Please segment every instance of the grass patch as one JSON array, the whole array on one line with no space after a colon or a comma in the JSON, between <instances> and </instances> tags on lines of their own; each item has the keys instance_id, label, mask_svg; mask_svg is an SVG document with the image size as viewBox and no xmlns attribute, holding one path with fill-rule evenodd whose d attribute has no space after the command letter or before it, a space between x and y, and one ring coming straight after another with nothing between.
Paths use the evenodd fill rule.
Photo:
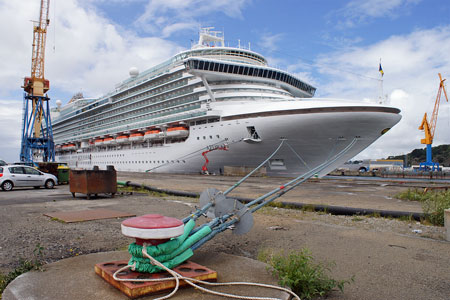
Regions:
<instances>
[{"instance_id":1,"label":"grass patch","mask_svg":"<svg viewBox=\"0 0 450 300\"><path fill-rule=\"evenodd\" d=\"M0 300L2 297L2 295L7 285L20 275L32 270L40 270L43 264L43 260L44 248L39 244L37 244L33 252L34 258L31 260L21 258L19 261L19 266L12 271L5 275L5 274L0 273Z\"/></svg>"},{"instance_id":2,"label":"grass patch","mask_svg":"<svg viewBox=\"0 0 450 300\"><path fill-rule=\"evenodd\" d=\"M416 189L409 189L409 190L398 194L394 197L404 200L412 200L421 202L424 215L426 221L434 225L444 226L444 210L450 208L450 190L444 191L432 191L425 193Z\"/></svg>"},{"instance_id":3,"label":"grass patch","mask_svg":"<svg viewBox=\"0 0 450 300\"><path fill-rule=\"evenodd\" d=\"M117 187L117 191L120 193L128 193L132 192L143 193L153 196L158 197L164 197L169 196L165 193L161 192L150 191L144 188L137 188L128 186L124 186L118 185Z\"/></svg>"},{"instance_id":4,"label":"grass patch","mask_svg":"<svg viewBox=\"0 0 450 300\"><path fill-rule=\"evenodd\" d=\"M301 210L305 212L315 212L315 208L314 205L310 204L307 204L303 206Z\"/></svg>"},{"instance_id":5,"label":"grass patch","mask_svg":"<svg viewBox=\"0 0 450 300\"><path fill-rule=\"evenodd\" d=\"M327 275L335 263L327 262L315 262L309 250L305 248L300 250L287 252L276 252L272 250L264 250L259 253L258 259L269 264L269 269L274 276L278 278L278 283L283 286L287 286L302 299L311 299L317 296L326 296L331 290L338 289L343 293L344 285L354 281L354 277L347 280L336 280Z\"/></svg>"},{"instance_id":6,"label":"grass patch","mask_svg":"<svg viewBox=\"0 0 450 300\"><path fill-rule=\"evenodd\" d=\"M373 212L367 215L368 217L377 218L381 218L381 214L378 212Z\"/></svg>"},{"instance_id":7,"label":"grass patch","mask_svg":"<svg viewBox=\"0 0 450 300\"><path fill-rule=\"evenodd\" d=\"M423 198L425 194L423 191L416 188L414 189L409 189L405 191L399 193L394 196L395 198L404 200L415 201L421 201Z\"/></svg>"},{"instance_id":8,"label":"grass patch","mask_svg":"<svg viewBox=\"0 0 450 300\"><path fill-rule=\"evenodd\" d=\"M357 222L362 221L365 219L363 218L358 216L354 216L352 219L353 222Z\"/></svg>"}]
</instances>

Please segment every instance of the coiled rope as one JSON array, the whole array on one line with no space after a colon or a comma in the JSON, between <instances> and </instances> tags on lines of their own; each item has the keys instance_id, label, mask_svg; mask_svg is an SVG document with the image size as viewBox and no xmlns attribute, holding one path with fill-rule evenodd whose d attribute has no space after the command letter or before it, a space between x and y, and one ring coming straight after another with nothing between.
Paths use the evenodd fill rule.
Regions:
<instances>
[{"instance_id":1,"label":"coiled rope","mask_svg":"<svg viewBox=\"0 0 450 300\"><path fill-rule=\"evenodd\" d=\"M235 285L246 286L254 286L279 290L288 293L297 300L302 300L295 293L288 289L273 285L256 283L246 282L238 282L216 283L194 279L194 278L185 277L175 271L170 269L147 253L147 246L145 243L142 248L142 255L148 258L153 265L165 270L173 276L171 278L151 279L129 279L119 278L117 275L125 270L129 269L134 270L135 264L125 266L119 269L113 274L113 278L117 281L149 282L168 281L175 280L175 287L170 294L154 299L152 300L162 300L170 298L178 291L180 280L182 280L193 287L210 294L236 299L251 300L283 300L279 298L264 297L246 296L219 292L200 286L199 284L214 286L231 286Z\"/></svg>"}]
</instances>

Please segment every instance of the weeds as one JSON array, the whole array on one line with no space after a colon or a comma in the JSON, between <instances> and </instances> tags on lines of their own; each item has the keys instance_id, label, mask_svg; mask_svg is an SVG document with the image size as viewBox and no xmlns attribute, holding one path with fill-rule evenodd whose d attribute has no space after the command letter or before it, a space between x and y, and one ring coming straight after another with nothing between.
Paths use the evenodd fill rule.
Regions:
<instances>
[{"instance_id":1,"label":"weeds","mask_svg":"<svg viewBox=\"0 0 450 300\"><path fill-rule=\"evenodd\" d=\"M141 187L137 188L136 187L122 186L118 185L117 188L118 192L128 193L131 192L143 193L156 197L164 197L168 196L166 193L162 192L151 191Z\"/></svg>"},{"instance_id":2,"label":"weeds","mask_svg":"<svg viewBox=\"0 0 450 300\"><path fill-rule=\"evenodd\" d=\"M444 210L450 207L450 190L444 191L434 191L426 193L416 190L418 189L412 190L408 189L408 191L403 192L396 195L395 197L400 199L407 200L413 200L418 201L422 203L422 209L424 213L425 220L429 222L434 225L444 226Z\"/></svg>"},{"instance_id":3,"label":"weeds","mask_svg":"<svg viewBox=\"0 0 450 300\"><path fill-rule=\"evenodd\" d=\"M273 275L277 277L280 285L289 287L294 292L299 295L301 299L311 299L317 296L323 296L327 294L332 290L336 288L343 292L344 285L354 281L354 277L348 280L336 280L329 277L328 273L334 265L334 263L316 263L308 249L304 248L302 250L296 251L292 251L287 253L281 252L276 253L270 250L266 250L259 253L258 259L269 264Z\"/></svg>"},{"instance_id":4,"label":"weeds","mask_svg":"<svg viewBox=\"0 0 450 300\"><path fill-rule=\"evenodd\" d=\"M11 282L17 277L31 270L40 270L43 264L44 249L45 248L38 243L33 251L34 257L32 260L29 260L21 258L19 261L19 266L12 271L5 275L0 272L0 300L2 297L3 292L7 285Z\"/></svg>"}]
</instances>

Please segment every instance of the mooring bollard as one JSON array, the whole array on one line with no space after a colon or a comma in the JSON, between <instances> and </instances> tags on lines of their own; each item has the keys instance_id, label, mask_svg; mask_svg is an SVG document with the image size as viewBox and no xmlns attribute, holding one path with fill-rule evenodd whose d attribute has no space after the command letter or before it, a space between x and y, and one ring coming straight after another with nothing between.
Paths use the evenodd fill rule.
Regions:
<instances>
[{"instance_id":1,"label":"mooring bollard","mask_svg":"<svg viewBox=\"0 0 450 300\"><path fill-rule=\"evenodd\" d=\"M446 240L449 241L450 241L450 209L445 209L447 210L444 210L444 224L446 231Z\"/></svg>"}]
</instances>

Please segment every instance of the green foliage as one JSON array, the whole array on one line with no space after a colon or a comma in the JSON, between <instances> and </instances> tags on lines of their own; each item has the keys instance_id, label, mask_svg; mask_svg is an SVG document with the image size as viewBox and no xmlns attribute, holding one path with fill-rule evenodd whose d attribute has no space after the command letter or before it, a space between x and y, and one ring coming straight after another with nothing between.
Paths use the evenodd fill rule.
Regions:
<instances>
[{"instance_id":1,"label":"green foliage","mask_svg":"<svg viewBox=\"0 0 450 300\"><path fill-rule=\"evenodd\" d=\"M332 290L338 288L343 293L344 285L354 281L353 277L348 280L336 280L329 277L328 273L334 265L334 263L316 263L309 250L305 248L298 251L282 252L275 253L269 250L263 251L258 255L258 259L269 264L273 275L278 278L280 285L289 287L294 292L302 299L311 299L317 296L324 296Z\"/></svg>"},{"instance_id":2,"label":"green foliage","mask_svg":"<svg viewBox=\"0 0 450 300\"><path fill-rule=\"evenodd\" d=\"M443 166L450 166L450 145L441 145L432 147L432 153L433 161L437 161ZM411 153L407 154L407 160L409 165L417 165L421 162L424 162L426 159L426 147L421 149L414 149ZM389 156L388 159L404 159L405 157L403 154L398 156Z\"/></svg>"},{"instance_id":3,"label":"green foliage","mask_svg":"<svg viewBox=\"0 0 450 300\"><path fill-rule=\"evenodd\" d=\"M409 189L405 191L399 193L394 196L396 198L404 200L417 201L422 201L425 193L424 194L423 190L413 189Z\"/></svg>"},{"instance_id":4,"label":"green foliage","mask_svg":"<svg viewBox=\"0 0 450 300\"><path fill-rule=\"evenodd\" d=\"M29 260L21 258L19 261L19 266L12 271L5 275L0 272L0 299L2 298L1 296L7 285L11 282L17 277L31 270L40 270L43 264L42 260L44 253L44 248L38 243L33 251L34 257L32 260Z\"/></svg>"},{"instance_id":5,"label":"green foliage","mask_svg":"<svg viewBox=\"0 0 450 300\"><path fill-rule=\"evenodd\" d=\"M168 196L166 193L162 192L151 191L146 189L142 187L136 188L138 187L133 187L117 185L117 191L120 193L130 193L134 192L147 194L156 197L164 197Z\"/></svg>"},{"instance_id":6,"label":"green foliage","mask_svg":"<svg viewBox=\"0 0 450 300\"><path fill-rule=\"evenodd\" d=\"M444 191L446 192L434 193L429 193L429 197L424 200L422 204L422 208L424 212L426 220L430 222L435 225L444 226L444 210L450 208L450 191Z\"/></svg>"},{"instance_id":7,"label":"green foliage","mask_svg":"<svg viewBox=\"0 0 450 300\"><path fill-rule=\"evenodd\" d=\"M450 190L444 191L432 191L425 193L421 191L413 190L409 190L396 195L395 197L400 199L420 201L422 203L422 207L425 217L427 221L434 225L444 226L444 210L450 208Z\"/></svg>"}]
</instances>

